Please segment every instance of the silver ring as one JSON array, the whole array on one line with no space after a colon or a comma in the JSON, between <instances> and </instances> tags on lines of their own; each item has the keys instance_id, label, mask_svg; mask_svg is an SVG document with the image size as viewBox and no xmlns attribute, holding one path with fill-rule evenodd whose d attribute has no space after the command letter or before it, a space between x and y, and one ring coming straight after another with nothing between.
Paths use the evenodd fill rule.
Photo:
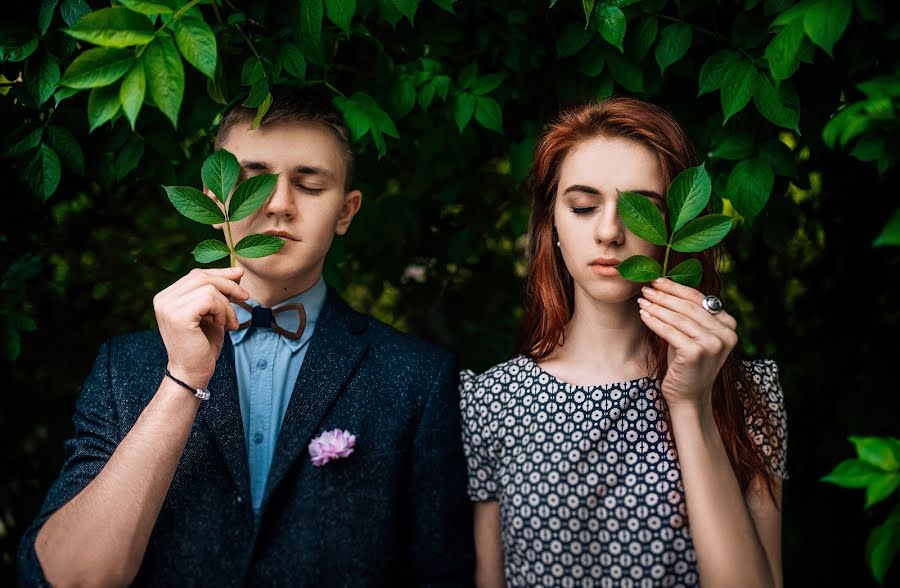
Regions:
<instances>
[{"instance_id":1,"label":"silver ring","mask_svg":"<svg viewBox=\"0 0 900 588\"><path fill-rule=\"evenodd\" d=\"M723 305L721 301L718 297L711 295L707 295L702 302L702 307L711 314L716 314L720 313L723 309Z\"/></svg>"}]
</instances>

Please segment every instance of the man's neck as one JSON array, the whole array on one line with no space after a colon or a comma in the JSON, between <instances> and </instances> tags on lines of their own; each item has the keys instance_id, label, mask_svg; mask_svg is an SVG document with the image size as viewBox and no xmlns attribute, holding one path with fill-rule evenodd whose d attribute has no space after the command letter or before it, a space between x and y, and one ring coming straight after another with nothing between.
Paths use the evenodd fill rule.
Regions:
<instances>
[{"instance_id":1,"label":"man's neck","mask_svg":"<svg viewBox=\"0 0 900 588\"><path fill-rule=\"evenodd\" d=\"M246 272L241 282L241 286L247 290L253 300L266 307L272 307L288 299L303 293L315 286L322 276L321 270L304 276L298 276L290 281L274 283L264 280L250 272Z\"/></svg>"}]
</instances>

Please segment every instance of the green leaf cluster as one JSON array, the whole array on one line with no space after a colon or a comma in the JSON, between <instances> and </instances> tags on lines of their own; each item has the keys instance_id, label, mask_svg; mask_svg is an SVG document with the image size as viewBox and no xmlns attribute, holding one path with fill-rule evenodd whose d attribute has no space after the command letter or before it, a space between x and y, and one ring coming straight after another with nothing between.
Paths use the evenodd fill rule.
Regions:
<instances>
[{"instance_id":1,"label":"green leaf cluster","mask_svg":"<svg viewBox=\"0 0 900 588\"><path fill-rule=\"evenodd\" d=\"M620 192L618 198L618 210L623 223L635 235L655 245L666 247L663 265L649 256L633 256L624 260L616 267L621 276L629 280L639 282L649 282L661 277L666 277L676 282L693 287L699 285L702 279L702 266L697 258L690 258L669 269L668 264L671 251L694 254L719 244L733 227L733 218L720 214L698 215L706 208L711 196L711 181L704 165L685 169L672 181L666 198L671 235L661 211L653 201L643 194L632 192Z\"/></svg>"},{"instance_id":2,"label":"green leaf cluster","mask_svg":"<svg viewBox=\"0 0 900 588\"><path fill-rule=\"evenodd\" d=\"M231 223L247 218L270 197L276 186L279 174L262 174L251 177L239 183L240 165L236 157L225 149L220 149L212 154L204 161L201 172L203 183L213 194L218 202L196 188L185 186L164 186L170 202L182 215L197 222L210 225L225 224L227 242L210 239L202 241L192 252L197 262L210 263L229 256L233 268L236 256L251 258L264 257L278 252L285 242L277 236L255 234L247 235L236 244L232 242Z\"/></svg>"},{"instance_id":3,"label":"green leaf cluster","mask_svg":"<svg viewBox=\"0 0 900 588\"><path fill-rule=\"evenodd\" d=\"M900 485L900 440L893 437L877 437L873 436L861 437L851 436L849 439L855 447L857 457L841 462L821 480L846 488L866 489L866 499L865 508L868 509L892 496L897 498ZM879 583L883 582L889 566L900 551L900 502L898 502L890 513L885 521L871 532L866 548L866 556L873 576Z\"/></svg>"}]
</instances>

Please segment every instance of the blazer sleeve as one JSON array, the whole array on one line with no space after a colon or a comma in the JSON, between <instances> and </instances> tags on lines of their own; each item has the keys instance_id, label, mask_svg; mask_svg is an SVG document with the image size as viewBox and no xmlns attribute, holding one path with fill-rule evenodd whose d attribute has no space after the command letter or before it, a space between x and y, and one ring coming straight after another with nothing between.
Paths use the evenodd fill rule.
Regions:
<instances>
[{"instance_id":1,"label":"blazer sleeve","mask_svg":"<svg viewBox=\"0 0 900 588\"><path fill-rule=\"evenodd\" d=\"M448 356L443 363L429 391L420 421L414 435L408 498L411 502L411 515L408 520L407 535L410 539L405 585L424 587L472 586L474 582L474 540L471 504L466 495L467 480L466 465L461 442L461 429L458 396L458 377L454 361Z\"/></svg>"},{"instance_id":2,"label":"blazer sleeve","mask_svg":"<svg viewBox=\"0 0 900 588\"><path fill-rule=\"evenodd\" d=\"M51 515L83 490L98 474L108 461L118 444L118 422L116 406L112 399L109 354L109 343L105 343L101 348L76 404L73 417L74 431L73 437L65 442L65 461L59 476L52 485L36 519L23 535L18 550L18 572L20 586L49 586L35 552L35 539L41 527Z\"/></svg>"}]
</instances>

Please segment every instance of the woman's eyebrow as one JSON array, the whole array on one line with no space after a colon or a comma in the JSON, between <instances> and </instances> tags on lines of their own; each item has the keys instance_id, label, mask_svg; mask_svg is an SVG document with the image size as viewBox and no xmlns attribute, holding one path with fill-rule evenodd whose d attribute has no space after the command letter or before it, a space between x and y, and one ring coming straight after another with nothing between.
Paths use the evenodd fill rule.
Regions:
<instances>
[{"instance_id":1,"label":"woman's eyebrow","mask_svg":"<svg viewBox=\"0 0 900 588\"><path fill-rule=\"evenodd\" d=\"M589 194L598 195L600 194L599 190L590 186L584 185L576 184L568 187L564 192L564 194L571 192L581 192Z\"/></svg>"},{"instance_id":2,"label":"woman's eyebrow","mask_svg":"<svg viewBox=\"0 0 900 588\"><path fill-rule=\"evenodd\" d=\"M624 192L631 192L635 193L640 194L649 198L653 198L665 202L663 196L656 192L651 190L643 190L637 189L639 190L627 190Z\"/></svg>"}]
</instances>

